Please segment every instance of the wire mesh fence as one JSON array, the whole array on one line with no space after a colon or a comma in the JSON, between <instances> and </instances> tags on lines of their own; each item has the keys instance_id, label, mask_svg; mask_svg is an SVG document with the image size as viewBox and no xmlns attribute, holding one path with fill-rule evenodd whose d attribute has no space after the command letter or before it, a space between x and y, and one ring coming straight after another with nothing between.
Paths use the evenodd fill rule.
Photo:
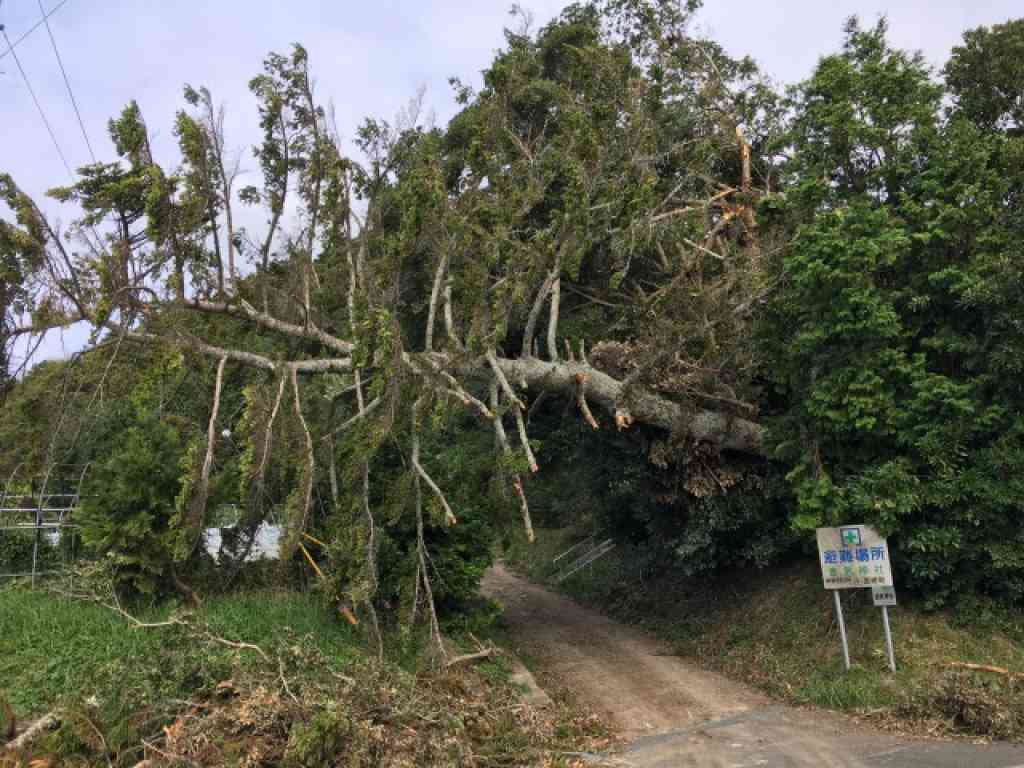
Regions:
<instances>
[{"instance_id":1,"label":"wire mesh fence","mask_svg":"<svg viewBox=\"0 0 1024 768\"><path fill-rule=\"evenodd\" d=\"M78 549L77 532L74 517L81 501L81 488L88 466L62 465L53 467L42 476L24 476L19 466L9 475L0 494L0 579L26 578L35 586L37 579L64 574L76 558Z\"/></svg>"}]
</instances>

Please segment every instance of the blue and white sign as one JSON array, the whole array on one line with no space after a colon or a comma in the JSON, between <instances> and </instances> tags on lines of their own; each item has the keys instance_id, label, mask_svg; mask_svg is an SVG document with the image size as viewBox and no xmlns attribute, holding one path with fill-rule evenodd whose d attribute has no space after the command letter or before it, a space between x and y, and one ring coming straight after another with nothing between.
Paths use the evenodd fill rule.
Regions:
<instances>
[{"instance_id":1,"label":"blue and white sign","mask_svg":"<svg viewBox=\"0 0 1024 768\"><path fill-rule=\"evenodd\" d=\"M887 541L872 528L862 525L849 525L838 527L817 529L817 542L825 589L838 589L884 587L894 587Z\"/></svg>"}]
</instances>

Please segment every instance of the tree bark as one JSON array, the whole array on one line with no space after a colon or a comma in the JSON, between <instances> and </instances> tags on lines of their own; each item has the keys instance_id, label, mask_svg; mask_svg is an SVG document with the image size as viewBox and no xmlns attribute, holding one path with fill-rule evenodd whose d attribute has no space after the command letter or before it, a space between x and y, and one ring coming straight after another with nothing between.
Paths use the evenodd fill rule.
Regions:
<instances>
[{"instance_id":1,"label":"tree bark","mask_svg":"<svg viewBox=\"0 0 1024 768\"><path fill-rule=\"evenodd\" d=\"M587 397L605 410L625 418L626 423L633 420L671 431L685 433L695 440L709 442L723 449L764 456L764 427L748 420L713 411L685 409L678 404L652 393L633 387L628 398L623 398L623 383L603 372L583 363L547 362L532 358L508 359L498 358L494 360L507 378L524 383L532 391L554 390L575 398L577 390L577 375L585 376ZM483 374L486 368L481 364L477 375Z\"/></svg>"},{"instance_id":2,"label":"tree bark","mask_svg":"<svg viewBox=\"0 0 1024 768\"><path fill-rule=\"evenodd\" d=\"M553 362L559 359L557 343L557 331L559 319L560 303L560 266L561 262L560 254L556 261L553 272L554 278L551 284L548 328L547 333L547 344L549 356Z\"/></svg>"},{"instance_id":3,"label":"tree bark","mask_svg":"<svg viewBox=\"0 0 1024 768\"><path fill-rule=\"evenodd\" d=\"M524 332L522 347L521 352L522 357L527 357L531 356L533 339L536 331L536 327L543 304L551 290L554 279L554 272L548 274L548 275L538 291L537 295L528 317Z\"/></svg>"},{"instance_id":4,"label":"tree bark","mask_svg":"<svg viewBox=\"0 0 1024 768\"><path fill-rule=\"evenodd\" d=\"M435 321L437 310L439 300L441 296L442 287L446 274L449 258L449 254L446 248L442 256L436 269L430 298L425 335L425 349L428 353L433 351L433 342Z\"/></svg>"}]
</instances>

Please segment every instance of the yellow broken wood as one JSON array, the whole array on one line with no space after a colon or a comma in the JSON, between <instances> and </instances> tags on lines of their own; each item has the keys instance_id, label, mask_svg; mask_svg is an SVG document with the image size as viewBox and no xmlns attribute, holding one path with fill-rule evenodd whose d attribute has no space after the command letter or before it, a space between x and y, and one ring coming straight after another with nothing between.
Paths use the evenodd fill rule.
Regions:
<instances>
[{"instance_id":1,"label":"yellow broken wood","mask_svg":"<svg viewBox=\"0 0 1024 768\"><path fill-rule=\"evenodd\" d=\"M322 571L310 554L303 544L299 541L298 545L305 557L320 579L326 579Z\"/></svg>"}]
</instances>

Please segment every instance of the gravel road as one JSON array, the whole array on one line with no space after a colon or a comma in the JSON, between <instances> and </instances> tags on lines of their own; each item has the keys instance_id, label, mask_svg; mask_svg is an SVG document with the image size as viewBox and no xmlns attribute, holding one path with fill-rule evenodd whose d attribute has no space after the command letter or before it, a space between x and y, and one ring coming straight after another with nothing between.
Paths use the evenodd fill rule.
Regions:
<instances>
[{"instance_id":1,"label":"gravel road","mask_svg":"<svg viewBox=\"0 0 1024 768\"><path fill-rule=\"evenodd\" d=\"M839 715L772 704L764 695L670 654L663 644L637 629L619 624L566 598L520 578L499 564L484 578L484 592L502 603L517 651L537 661L536 676L541 686L552 684L576 693L589 707L605 716L627 740L627 746L601 763L636 768L832 768L1024 768L1024 747L1004 744L982 745L942 742L913 742L874 732Z\"/></svg>"}]
</instances>

